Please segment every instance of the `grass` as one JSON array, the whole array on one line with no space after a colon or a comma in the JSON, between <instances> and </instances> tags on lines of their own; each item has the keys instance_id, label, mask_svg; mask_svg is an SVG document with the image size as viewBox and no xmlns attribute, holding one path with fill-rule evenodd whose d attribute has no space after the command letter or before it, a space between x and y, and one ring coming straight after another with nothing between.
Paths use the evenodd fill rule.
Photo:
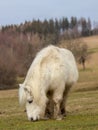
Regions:
<instances>
[{"instance_id":1,"label":"grass","mask_svg":"<svg viewBox=\"0 0 98 130\"><path fill-rule=\"evenodd\" d=\"M26 113L24 112L24 108L19 107L18 100L17 90L2 91L0 93L6 93L6 96L0 97L0 130L39 130L95 130L93 129L97 130L98 128L98 89L97 90L89 91L89 89L88 87L88 91L74 91L74 90L70 92L67 104L68 115L67 116L64 120L60 121L52 120L43 121L33 122L29 122L27 119ZM11 93L9 92L11 91ZM8 93L8 97L7 95Z\"/></svg>"},{"instance_id":2,"label":"grass","mask_svg":"<svg viewBox=\"0 0 98 130\"><path fill-rule=\"evenodd\" d=\"M98 124L97 122L98 118L98 114L97 116L91 114L87 115L79 115L68 116L68 118L62 121L54 121L56 120L45 121L33 122L35 123L27 122L27 121L23 119L22 121L21 118L17 118L17 121L16 118L9 119L4 125L6 125L6 127L1 127L0 125L0 129L5 130L6 130L7 127L7 130L33 130L31 129L36 130L88 130L86 129L91 130L97 130L98 128ZM15 120L14 123L13 122L12 124L13 120ZM5 121L4 119L3 123Z\"/></svg>"},{"instance_id":3,"label":"grass","mask_svg":"<svg viewBox=\"0 0 98 130\"><path fill-rule=\"evenodd\" d=\"M79 75L80 75L78 83L72 88L68 98L67 104L67 108L68 112L67 117L62 120L63 121L49 120L45 120L47 121L42 120L37 122L32 122L28 121L27 117L25 111L24 113L25 108L19 106L18 99L18 91L17 89L11 90L0 91L0 130L98 130L98 61L96 60L98 56L98 49L97 42L95 41L96 44L93 45L97 45L93 47L91 43L93 37L89 39L88 38L84 39L89 42L90 42L91 49L89 50L92 52L93 56L93 65L92 62L92 58L86 65L86 70L83 70L81 66L79 66ZM17 79L20 83L23 79L20 78Z\"/></svg>"},{"instance_id":4,"label":"grass","mask_svg":"<svg viewBox=\"0 0 98 130\"><path fill-rule=\"evenodd\" d=\"M88 50L89 55L90 54L98 52L98 48L92 48Z\"/></svg>"}]
</instances>

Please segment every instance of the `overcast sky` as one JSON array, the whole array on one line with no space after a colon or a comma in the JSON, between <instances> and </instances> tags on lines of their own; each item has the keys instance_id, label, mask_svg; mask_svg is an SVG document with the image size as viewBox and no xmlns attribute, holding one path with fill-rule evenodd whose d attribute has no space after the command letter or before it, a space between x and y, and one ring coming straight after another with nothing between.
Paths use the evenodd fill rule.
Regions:
<instances>
[{"instance_id":1,"label":"overcast sky","mask_svg":"<svg viewBox=\"0 0 98 130\"><path fill-rule=\"evenodd\" d=\"M32 21L34 19L40 19L40 20L52 18L62 18L63 16L69 18L69 20L71 16L74 16L78 18L84 17L87 18L89 17L93 23L93 21L94 21L98 22L98 0L0 0L0 25L18 24L19 24L26 21Z\"/></svg>"}]
</instances>

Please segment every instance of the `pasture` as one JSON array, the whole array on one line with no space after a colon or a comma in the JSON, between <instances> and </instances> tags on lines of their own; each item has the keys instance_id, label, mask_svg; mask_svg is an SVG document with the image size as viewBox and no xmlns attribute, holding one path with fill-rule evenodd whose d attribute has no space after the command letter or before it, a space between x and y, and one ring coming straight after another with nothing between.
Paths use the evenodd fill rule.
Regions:
<instances>
[{"instance_id":1,"label":"pasture","mask_svg":"<svg viewBox=\"0 0 98 130\"><path fill-rule=\"evenodd\" d=\"M68 98L67 105L67 117L60 121L52 120L45 120L47 121L42 120L37 122L32 122L28 121L25 110L25 108L19 106L18 99L18 91L17 89L13 90L4 90L0 91L0 130L98 130L98 43L97 36L95 36L91 37L82 39L87 43L89 47L89 51L93 52L90 58L86 63L86 70L82 70L82 66L80 65L78 65L80 77L78 83L72 88Z\"/></svg>"}]
</instances>

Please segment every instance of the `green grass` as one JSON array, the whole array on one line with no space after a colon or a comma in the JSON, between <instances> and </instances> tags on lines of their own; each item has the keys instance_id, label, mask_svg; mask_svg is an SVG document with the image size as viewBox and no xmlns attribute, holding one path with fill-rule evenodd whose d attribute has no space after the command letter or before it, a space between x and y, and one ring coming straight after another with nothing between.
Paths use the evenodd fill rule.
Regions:
<instances>
[{"instance_id":1,"label":"green grass","mask_svg":"<svg viewBox=\"0 0 98 130\"><path fill-rule=\"evenodd\" d=\"M9 120L2 119L1 123L0 124L0 130L97 130L98 128L98 115L91 114L87 114L83 115L81 114L79 115L70 115L65 119L61 121L57 121L53 120L45 121L31 122L27 121L25 117L12 117L12 116L8 118L7 119ZM5 122L6 121L8 122Z\"/></svg>"},{"instance_id":2,"label":"green grass","mask_svg":"<svg viewBox=\"0 0 98 130\"><path fill-rule=\"evenodd\" d=\"M61 121L51 120L41 121L35 122L31 122L27 120L27 117L25 111L24 113L25 108L19 106L17 90L12 90L14 91L9 90L8 92L7 90L3 93L3 91L0 91L0 94L4 93L6 93L6 95L0 96L0 130L97 130L98 128L98 88L95 92L95 90L91 91L90 92L89 87L87 91L76 91L78 88L75 90L74 88L70 93L68 99L67 106L68 114L66 118ZM10 91L12 92L10 94Z\"/></svg>"}]
</instances>

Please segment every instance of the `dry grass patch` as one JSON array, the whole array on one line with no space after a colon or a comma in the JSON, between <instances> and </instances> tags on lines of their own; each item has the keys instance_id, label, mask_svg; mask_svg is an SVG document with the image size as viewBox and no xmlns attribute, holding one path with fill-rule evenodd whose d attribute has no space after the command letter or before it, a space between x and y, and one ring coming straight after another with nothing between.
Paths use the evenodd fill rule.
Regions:
<instances>
[{"instance_id":1,"label":"dry grass patch","mask_svg":"<svg viewBox=\"0 0 98 130\"><path fill-rule=\"evenodd\" d=\"M98 35L94 36L88 37L85 38L82 38L84 42L88 45L89 48L98 48Z\"/></svg>"}]
</instances>

